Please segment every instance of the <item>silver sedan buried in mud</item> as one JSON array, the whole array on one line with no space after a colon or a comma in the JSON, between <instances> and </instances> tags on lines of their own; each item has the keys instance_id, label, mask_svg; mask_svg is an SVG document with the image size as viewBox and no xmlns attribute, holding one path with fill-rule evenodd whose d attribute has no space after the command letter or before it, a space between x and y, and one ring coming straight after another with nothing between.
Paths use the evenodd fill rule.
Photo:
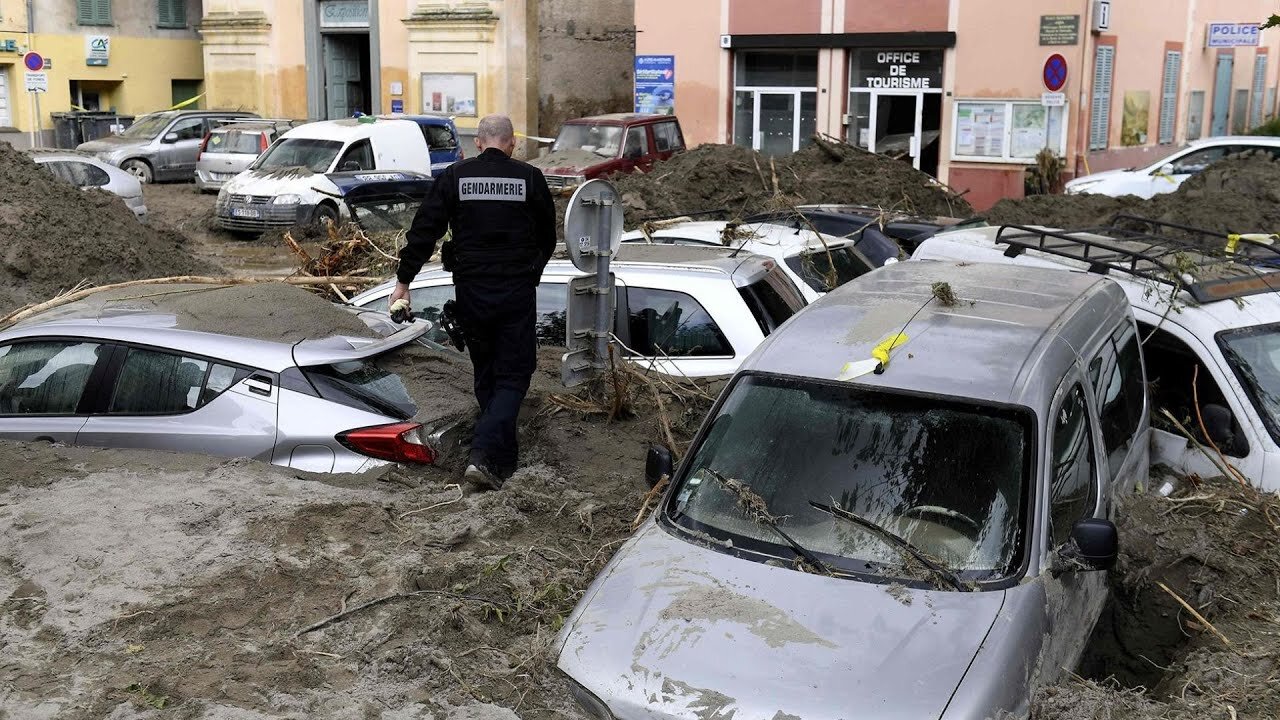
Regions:
<instances>
[{"instance_id":1,"label":"silver sedan buried in mud","mask_svg":"<svg viewBox=\"0 0 1280 720\"><path fill-rule=\"evenodd\" d=\"M1076 665L1107 597L1106 573L1118 554L1113 499L1147 471L1145 395L1141 366L1117 359L1135 336L1127 299L1116 284L1094 275L1070 283L1041 271L943 263L900 263L857 278L793 317L751 356L723 393L677 472L666 450L651 449L646 479L673 478L659 508L601 572L566 622L553 651L578 703L598 720L960 719L1024 716L1034 691ZM904 327L908 342L889 361L873 355ZM943 281L964 301L944 306L930 295Z\"/></svg>"}]
</instances>

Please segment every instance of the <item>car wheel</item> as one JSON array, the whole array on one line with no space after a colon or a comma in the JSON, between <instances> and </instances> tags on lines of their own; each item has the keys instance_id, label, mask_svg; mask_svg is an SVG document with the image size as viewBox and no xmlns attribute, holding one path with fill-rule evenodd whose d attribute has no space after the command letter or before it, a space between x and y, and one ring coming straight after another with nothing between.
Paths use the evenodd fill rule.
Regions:
<instances>
[{"instance_id":1,"label":"car wheel","mask_svg":"<svg viewBox=\"0 0 1280 720\"><path fill-rule=\"evenodd\" d=\"M154 178L152 168L144 161L135 159L126 161L121 165L121 169L137 178L141 183L146 184L153 182Z\"/></svg>"},{"instance_id":2,"label":"car wheel","mask_svg":"<svg viewBox=\"0 0 1280 720\"><path fill-rule=\"evenodd\" d=\"M324 226L326 218L330 223L337 224L339 216L336 208L328 204L322 204L317 206L313 213L312 220L314 224Z\"/></svg>"}]
</instances>

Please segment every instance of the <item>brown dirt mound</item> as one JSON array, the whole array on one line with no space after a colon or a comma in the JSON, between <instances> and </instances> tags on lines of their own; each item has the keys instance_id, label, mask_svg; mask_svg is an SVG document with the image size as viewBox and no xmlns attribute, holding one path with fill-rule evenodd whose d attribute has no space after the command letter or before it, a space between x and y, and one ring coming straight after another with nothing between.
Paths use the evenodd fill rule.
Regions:
<instances>
[{"instance_id":1,"label":"brown dirt mound","mask_svg":"<svg viewBox=\"0 0 1280 720\"><path fill-rule=\"evenodd\" d=\"M218 274L218 267L193 256L185 235L141 225L119 198L99 190L81 191L40 168L25 154L0 141L0 237L4 237L5 248L0 258L0 310L6 311L49 298L85 280L95 284L186 274Z\"/></svg>"},{"instance_id":2,"label":"brown dirt mound","mask_svg":"<svg viewBox=\"0 0 1280 720\"><path fill-rule=\"evenodd\" d=\"M771 158L735 145L702 145L655 165L650 172L613 178L626 203L626 227L632 227L645 218L722 209L734 217L797 204L814 203L848 203L876 206L925 215L968 216L972 211L967 202L906 163L860 150L846 144L819 140L793 155Z\"/></svg>"},{"instance_id":3,"label":"brown dirt mound","mask_svg":"<svg viewBox=\"0 0 1280 720\"><path fill-rule=\"evenodd\" d=\"M1094 195L1053 195L1001 200L984 215L990 223L1036 224L1068 228L1080 228L1106 224L1112 216L1121 212L1161 221L1178 223L1221 232L1275 232L1280 230L1280 163L1268 153L1244 153L1221 160L1184 182L1176 191L1145 200L1132 196L1116 198Z\"/></svg>"}]
</instances>

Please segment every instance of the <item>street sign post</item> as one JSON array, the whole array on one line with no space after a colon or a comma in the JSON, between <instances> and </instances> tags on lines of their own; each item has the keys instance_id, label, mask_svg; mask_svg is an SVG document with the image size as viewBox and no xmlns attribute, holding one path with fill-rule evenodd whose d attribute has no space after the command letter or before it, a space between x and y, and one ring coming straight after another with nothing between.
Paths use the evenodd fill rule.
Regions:
<instances>
[{"instance_id":1,"label":"street sign post","mask_svg":"<svg viewBox=\"0 0 1280 720\"><path fill-rule=\"evenodd\" d=\"M48 92L49 87L48 74L44 71L46 64L45 59L38 52L28 51L23 56L23 63L26 70L24 74L24 85L27 92L32 93L35 118L32 133L32 148L40 145L39 139L41 119L39 93Z\"/></svg>"},{"instance_id":2,"label":"street sign post","mask_svg":"<svg viewBox=\"0 0 1280 720\"><path fill-rule=\"evenodd\" d=\"M38 52L30 51L23 55L23 61L24 65L29 72L38 72L44 69L45 62L43 57Z\"/></svg>"},{"instance_id":3,"label":"street sign post","mask_svg":"<svg viewBox=\"0 0 1280 720\"><path fill-rule=\"evenodd\" d=\"M1047 90L1054 93L1060 92L1065 85L1068 74L1068 67L1066 59L1062 54L1054 53L1047 58L1043 68L1042 79Z\"/></svg>"},{"instance_id":4,"label":"street sign post","mask_svg":"<svg viewBox=\"0 0 1280 720\"><path fill-rule=\"evenodd\" d=\"M564 220L566 244L571 260L578 269L589 274L575 279L568 284L566 308L566 343L568 350L562 357L562 382L567 387L573 387L586 381L594 372L607 369L609 361L609 349L615 304L613 276L610 270L610 261L620 245L623 226L623 212L618 191L608 181L596 179L583 184L573 193Z\"/></svg>"}]
</instances>

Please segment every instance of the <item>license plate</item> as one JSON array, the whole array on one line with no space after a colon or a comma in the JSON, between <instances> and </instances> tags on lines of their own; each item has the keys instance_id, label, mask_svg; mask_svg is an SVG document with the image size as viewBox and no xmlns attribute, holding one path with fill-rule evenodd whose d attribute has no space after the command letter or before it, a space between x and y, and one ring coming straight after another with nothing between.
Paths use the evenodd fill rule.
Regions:
<instances>
[{"instance_id":1,"label":"license plate","mask_svg":"<svg viewBox=\"0 0 1280 720\"><path fill-rule=\"evenodd\" d=\"M241 218L261 218L261 212L255 208L231 208L231 216Z\"/></svg>"},{"instance_id":2,"label":"license plate","mask_svg":"<svg viewBox=\"0 0 1280 720\"><path fill-rule=\"evenodd\" d=\"M211 171L210 175L213 180L226 180L230 179L233 175L232 173L212 172Z\"/></svg>"}]
</instances>

